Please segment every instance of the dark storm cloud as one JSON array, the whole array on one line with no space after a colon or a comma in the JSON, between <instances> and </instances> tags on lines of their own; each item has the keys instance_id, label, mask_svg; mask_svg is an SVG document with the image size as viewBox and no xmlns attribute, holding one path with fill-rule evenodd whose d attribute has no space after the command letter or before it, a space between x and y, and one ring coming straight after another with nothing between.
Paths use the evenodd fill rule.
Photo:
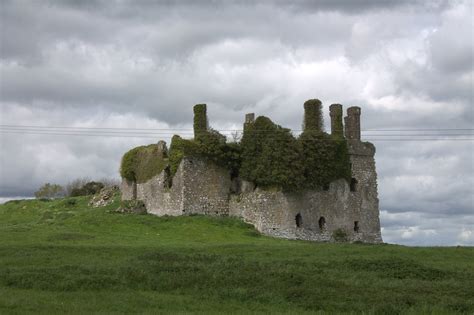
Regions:
<instances>
[{"instance_id":1,"label":"dark storm cloud","mask_svg":"<svg viewBox=\"0 0 474 315\"><path fill-rule=\"evenodd\" d=\"M0 124L138 128L190 128L192 120L192 104L207 102L210 122L215 129L239 129L246 111L269 116L277 123L300 130L305 99L317 97L323 101L326 125L329 119L327 106L333 103L362 106L362 129L472 128L473 115L472 100L472 4L467 1L264 1L257 4L249 1L1 1L0 42ZM460 141L412 142L375 141L383 231L386 241L407 244L474 244L473 217L473 142ZM44 181L64 183L79 177L117 177L121 154L131 147L172 137L169 133L150 138L119 138L96 136L86 137L0 134L0 196L31 195ZM364 139L376 139L377 132L363 131Z\"/></svg>"}]
</instances>

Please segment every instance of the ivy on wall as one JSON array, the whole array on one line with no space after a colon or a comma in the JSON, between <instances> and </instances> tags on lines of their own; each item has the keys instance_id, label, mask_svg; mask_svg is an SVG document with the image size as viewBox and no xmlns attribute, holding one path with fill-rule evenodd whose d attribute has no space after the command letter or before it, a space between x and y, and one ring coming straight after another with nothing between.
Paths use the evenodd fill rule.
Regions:
<instances>
[{"instance_id":1,"label":"ivy on wall","mask_svg":"<svg viewBox=\"0 0 474 315\"><path fill-rule=\"evenodd\" d=\"M346 142L344 138L339 136L333 137L322 131L321 101L317 100L310 100L305 103L304 132L296 139L289 130L274 123L268 118L263 116L258 117L253 123L246 124L242 140L238 143L226 143L226 138L215 130L209 129L207 122L206 104L199 104L194 107L194 128L195 136L193 140L184 139L177 135L173 136L170 147L168 158L160 158L156 152L157 145L142 146L131 150L125 154L122 160L121 171L122 177L132 181L143 182L158 174L169 165L171 176L175 174L184 156L197 156L208 159L228 169L232 176L239 176L243 179L254 182L258 186L264 188L276 187L290 191L298 190L303 188L318 189L328 185L331 181L342 178L350 182L351 174L349 156Z\"/></svg>"},{"instance_id":2,"label":"ivy on wall","mask_svg":"<svg viewBox=\"0 0 474 315\"><path fill-rule=\"evenodd\" d=\"M256 119L254 123L248 126L245 131L241 143L242 149L240 175L243 179L254 182L257 186L264 187L281 187L287 190L296 190L304 181L300 147L295 139L290 132L290 130L275 124L267 117L261 116Z\"/></svg>"},{"instance_id":3,"label":"ivy on wall","mask_svg":"<svg viewBox=\"0 0 474 315\"><path fill-rule=\"evenodd\" d=\"M193 126L195 139L199 139L206 134L208 130L208 126L207 109L206 104L198 104L193 107L194 117Z\"/></svg>"},{"instance_id":4,"label":"ivy on wall","mask_svg":"<svg viewBox=\"0 0 474 315\"><path fill-rule=\"evenodd\" d=\"M322 132L323 128L323 124L322 111L321 107L322 105L320 100L316 99L312 99L304 102L304 113L303 130L308 131L310 130Z\"/></svg>"},{"instance_id":5,"label":"ivy on wall","mask_svg":"<svg viewBox=\"0 0 474 315\"><path fill-rule=\"evenodd\" d=\"M134 181L140 183L146 182L146 181L159 174L168 164L168 158L160 156L158 147L155 143L150 145L137 147L127 152L123 157L121 163L120 172L122 177L130 181Z\"/></svg>"},{"instance_id":6,"label":"ivy on wall","mask_svg":"<svg viewBox=\"0 0 474 315\"><path fill-rule=\"evenodd\" d=\"M304 168L305 186L308 188L317 189L326 186L332 181L342 178L349 182L351 177L350 161L345 139L335 139L325 133L314 131L305 131L300 136L298 140L302 148L302 157Z\"/></svg>"}]
</instances>

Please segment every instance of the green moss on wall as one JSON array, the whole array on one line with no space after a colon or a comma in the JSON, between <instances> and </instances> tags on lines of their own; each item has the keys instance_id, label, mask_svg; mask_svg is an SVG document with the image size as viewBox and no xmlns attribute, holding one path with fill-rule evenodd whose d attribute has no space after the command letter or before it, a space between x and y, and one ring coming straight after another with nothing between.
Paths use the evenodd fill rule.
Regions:
<instances>
[{"instance_id":1,"label":"green moss on wall","mask_svg":"<svg viewBox=\"0 0 474 315\"><path fill-rule=\"evenodd\" d=\"M342 139L344 138L343 121L343 117L342 105L338 104L333 104L330 106L331 118L331 133L332 137L338 139Z\"/></svg>"},{"instance_id":2,"label":"green moss on wall","mask_svg":"<svg viewBox=\"0 0 474 315\"><path fill-rule=\"evenodd\" d=\"M193 125L194 131L194 135L195 139L199 139L201 136L205 135L208 130L208 128L207 109L206 104L198 104L193 107L194 117Z\"/></svg>"},{"instance_id":3,"label":"green moss on wall","mask_svg":"<svg viewBox=\"0 0 474 315\"><path fill-rule=\"evenodd\" d=\"M321 131L322 133L323 127L323 122L321 106L322 106L321 101L317 99L310 99L304 103L304 115L303 130L308 131Z\"/></svg>"},{"instance_id":4,"label":"green moss on wall","mask_svg":"<svg viewBox=\"0 0 474 315\"><path fill-rule=\"evenodd\" d=\"M168 159L160 157L157 144L152 144L150 145L137 147L127 152L122 159L120 171L122 177L128 180L140 183L146 182L146 181L159 174L168 164Z\"/></svg>"}]
</instances>

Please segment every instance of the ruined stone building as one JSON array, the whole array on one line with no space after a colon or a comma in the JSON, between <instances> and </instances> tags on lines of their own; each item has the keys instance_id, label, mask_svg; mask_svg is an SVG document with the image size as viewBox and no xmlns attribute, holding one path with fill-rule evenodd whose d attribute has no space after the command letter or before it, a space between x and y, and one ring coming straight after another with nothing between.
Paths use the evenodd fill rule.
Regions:
<instances>
[{"instance_id":1,"label":"ruined stone building","mask_svg":"<svg viewBox=\"0 0 474 315\"><path fill-rule=\"evenodd\" d=\"M125 155L122 161L122 201L138 200L143 202L148 212L159 216L168 215L174 216L196 214L237 217L255 226L257 230L266 235L283 238L317 241L358 241L372 243L382 242L379 218L379 204L377 192L377 177L374 158L375 148L373 144L361 141L360 123L361 109L357 107L347 108L347 116L342 119L343 112L342 105L334 104L330 106L331 134L325 134L326 140L337 139L343 143L347 158L349 177L341 178L334 178L329 182L320 185L300 186L289 190L272 187L262 187L203 154L189 154L190 151L176 151L172 142L169 151L164 140L155 144L134 149ZM195 106L194 128L195 140L200 132L208 132L218 136L219 141L225 144L225 138L208 127L205 104ZM247 114L244 123L244 134L256 121L254 114ZM316 132L323 134L322 117L314 117ZM317 100L313 100L314 115L321 115L321 103ZM312 123L306 121L311 107L305 103L305 129ZM308 178L305 180L317 182L317 178ZM197 117L198 106L203 116ZM177 141L182 139L176 136L172 139Z\"/></svg>"}]
</instances>

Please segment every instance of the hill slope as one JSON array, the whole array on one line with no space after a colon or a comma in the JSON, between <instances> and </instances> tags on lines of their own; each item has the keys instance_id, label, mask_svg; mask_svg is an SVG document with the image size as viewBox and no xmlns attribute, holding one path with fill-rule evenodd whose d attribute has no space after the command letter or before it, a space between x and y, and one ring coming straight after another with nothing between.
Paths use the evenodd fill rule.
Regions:
<instances>
[{"instance_id":1,"label":"hill slope","mask_svg":"<svg viewBox=\"0 0 474 315\"><path fill-rule=\"evenodd\" d=\"M133 215L114 213L109 211L118 208L118 201L105 208L91 208L87 206L88 198L81 197L50 201L14 201L0 206L0 313L69 313L186 312L215 313L243 312L268 313L375 313L379 314L418 313L474 313L474 248L412 248L390 245L327 244L275 239L261 236L250 226L232 218L211 218L199 216L181 217L157 217L149 215Z\"/></svg>"}]
</instances>

